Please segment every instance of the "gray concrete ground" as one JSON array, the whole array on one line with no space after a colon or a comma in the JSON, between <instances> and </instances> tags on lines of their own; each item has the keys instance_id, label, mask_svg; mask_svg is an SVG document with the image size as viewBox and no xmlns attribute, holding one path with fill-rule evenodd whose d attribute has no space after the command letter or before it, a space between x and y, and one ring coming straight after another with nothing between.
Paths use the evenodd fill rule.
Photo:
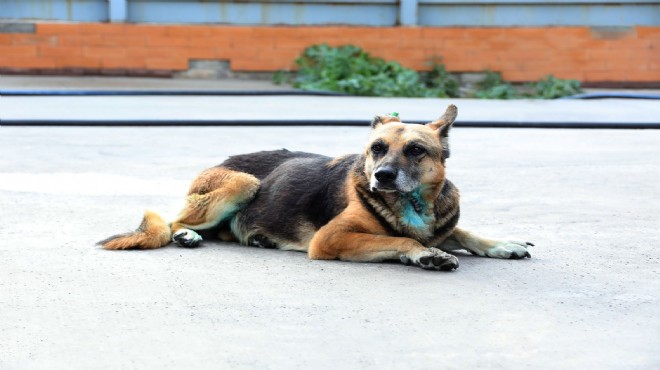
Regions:
<instances>
[{"instance_id":1,"label":"gray concrete ground","mask_svg":"<svg viewBox=\"0 0 660 370\"><path fill-rule=\"evenodd\" d=\"M430 272L397 264L365 264L306 260L305 254L249 248L215 241L193 251L170 246L154 251L109 252L93 245L98 239L135 228L145 207L172 219L177 213L190 180L200 171L234 154L282 147L336 155L362 150L369 128L327 127L4 127L0 124L0 338L0 369L138 368L575 368L648 369L660 367L660 265L658 217L660 203L660 130L599 130L453 129L449 177L462 189L464 227L494 237L512 236L536 242L531 260L501 261L460 254L461 267L453 273ZM378 112L399 111L405 120L431 120L451 101L459 106L459 120L481 121L659 122L660 105L653 101L621 100L585 101L500 101L302 97L0 98L0 119L198 119L368 119ZM267 82L84 78L0 77L0 88L280 89Z\"/></svg>"},{"instance_id":2,"label":"gray concrete ground","mask_svg":"<svg viewBox=\"0 0 660 370\"><path fill-rule=\"evenodd\" d=\"M225 368L322 369L355 368L651 369L660 367L660 232L657 219L660 208L660 130L453 129L448 175L463 191L462 227L493 237L513 236L535 242L532 259L517 261L481 258L460 254L461 268L451 273L431 272L398 264L366 264L308 260L302 253L257 249L214 241L192 251L171 246L151 251L103 251L93 243L109 235L135 228L145 207L172 219L178 210L191 177L232 154L283 147L335 155L362 150L368 128L326 127L0 127L0 369L98 369Z\"/></svg>"}]
</instances>

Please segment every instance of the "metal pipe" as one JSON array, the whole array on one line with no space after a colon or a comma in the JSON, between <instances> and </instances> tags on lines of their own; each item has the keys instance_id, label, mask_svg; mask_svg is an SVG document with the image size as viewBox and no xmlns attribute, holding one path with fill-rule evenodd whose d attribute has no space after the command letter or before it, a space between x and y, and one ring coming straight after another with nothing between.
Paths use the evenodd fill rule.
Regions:
<instances>
[{"instance_id":1,"label":"metal pipe","mask_svg":"<svg viewBox=\"0 0 660 370\"><path fill-rule=\"evenodd\" d=\"M363 126L370 126L370 120L293 120L289 119L279 120L146 120L142 119L136 120L49 120L45 119L31 120L0 120L0 126L87 126L91 127L108 126L241 126ZM489 128L525 128L548 129L660 129L660 122L538 122L525 122L505 121L495 122L473 121L456 121L453 126L458 127ZM421 124L426 123L421 121L413 122Z\"/></svg>"}]
</instances>

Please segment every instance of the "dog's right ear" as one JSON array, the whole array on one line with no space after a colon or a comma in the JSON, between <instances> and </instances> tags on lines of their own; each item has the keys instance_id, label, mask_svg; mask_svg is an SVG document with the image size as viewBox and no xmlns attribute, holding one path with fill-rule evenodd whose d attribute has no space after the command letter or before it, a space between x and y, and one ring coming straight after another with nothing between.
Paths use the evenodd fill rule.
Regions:
<instances>
[{"instance_id":1,"label":"dog's right ear","mask_svg":"<svg viewBox=\"0 0 660 370\"><path fill-rule=\"evenodd\" d=\"M398 113L395 112L390 114L386 114L376 115L373 119L371 123L371 127L374 128L378 127L378 126L392 122L401 122L400 117L399 119Z\"/></svg>"}]
</instances>

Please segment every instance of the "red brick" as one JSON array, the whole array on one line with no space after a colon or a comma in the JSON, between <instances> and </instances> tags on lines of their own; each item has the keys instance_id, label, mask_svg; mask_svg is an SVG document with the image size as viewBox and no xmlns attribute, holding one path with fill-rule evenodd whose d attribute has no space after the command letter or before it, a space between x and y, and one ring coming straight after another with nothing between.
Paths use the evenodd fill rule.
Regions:
<instances>
[{"instance_id":1,"label":"red brick","mask_svg":"<svg viewBox=\"0 0 660 370\"><path fill-rule=\"evenodd\" d=\"M143 60L139 59L129 58L103 58L101 61L101 67L104 68L145 68L146 66Z\"/></svg>"},{"instance_id":2,"label":"red brick","mask_svg":"<svg viewBox=\"0 0 660 370\"><path fill-rule=\"evenodd\" d=\"M465 29L465 38L475 38L489 41L503 38L506 34L505 29L497 27L498 28L492 27L478 27L474 28L469 28Z\"/></svg>"},{"instance_id":3,"label":"red brick","mask_svg":"<svg viewBox=\"0 0 660 370\"><path fill-rule=\"evenodd\" d=\"M51 68L55 66L52 60L47 58L25 57L12 57L0 56L0 67L21 68Z\"/></svg>"},{"instance_id":4,"label":"red brick","mask_svg":"<svg viewBox=\"0 0 660 370\"><path fill-rule=\"evenodd\" d=\"M37 49L36 45L14 45L10 46L0 46L0 55L2 55L14 58L25 57L33 57L37 56Z\"/></svg>"},{"instance_id":5,"label":"red brick","mask_svg":"<svg viewBox=\"0 0 660 370\"><path fill-rule=\"evenodd\" d=\"M122 34L126 33L130 26L123 24L96 23L95 23L88 23L84 24L79 24L79 33L84 34L99 35Z\"/></svg>"},{"instance_id":6,"label":"red brick","mask_svg":"<svg viewBox=\"0 0 660 370\"><path fill-rule=\"evenodd\" d=\"M0 46L8 46L13 44L14 40L14 38L12 34L0 34Z\"/></svg>"},{"instance_id":7,"label":"red brick","mask_svg":"<svg viewBox=\"0 0 660 370\"><path fill-rule=\"evenodd\" d=\"M171 36L151 36L146 39L146 46L164 46L175 47L188 46L189 42L189 37Z\"/></svg>"},{"instance_id":8,"label":"red brick","mask_svg":"<svg viewBox=\"0 0 660 370\"><path fill-rule=\"evenodd\" d=\"M180 55L184 55L190 59L211 59L215 57L216 53L214 49L204 48L187 48L181 50Z\"/></svg>"},{"instance_id":9,"label":"red brick","mask_svg":"<svg viewBox=\"0 0 660 370\"><path fill-rule=\"evenodd\" d=\"M187 59L178 57L176 58L147 58L145 61L146 68L150 69L163 70L184 70L188 69L188 63Z\"/></svg>"},{"instance_id":10,"label":"red brick","mask_svg":"<svg viewBox=\"0 0 660 370\"><path fill-rule=\"evenodd\" d=\"M271 39L265 38L254 38L236 37L231 39L230 46L234 48L241 49L245 48L273 50L275 46L275 42Z\"/></svg>"},{"instance_id":11,"label":"red brick","mask_svg":"<svg viewBox=\"0 0 660 370\"><path fill-rule=\"evenodd\" d=\"M266 62L260 60L252 59L232 59L231 62L232 70L239 71L248 71L252 72L269 71L280 69L286 69L287 65L282 65L278 68L274 68Z\"/></svg>"},{"instance_id":12,"label":"red brick","mask_svg":"<svg viewBox=\"0 0 660 370\"><path fill-rule=\"evenodd\" d=\"M39 23L36 34L22 35L0 35L0 67L21 69L76 68L94 71L126 71L135 70L159 72L187 68L188 59L231 59L234 69L264 71L293 67L293 61L306 47L324 42L334 46L349 44L359 45L372 54L418 69L427 69L429 61L436 56L444 57L443 61L450 71L479 71L487 68L503 71L506 77L517 80L527 80L553 73L561 77L581 76L595 80L660 81L657 61L660 47L660 27L637 27L630 32L620 34L603 32L585 27L535 27L513 28L471 27L377 27L323 26L302 27L284 26L219 26L96 24L69 24Z\"/></svg>"},{"instance_id":13,"label":"red brick","mask_svg":"<svg viewBox=\"0 0 660 370\"><path fill-rule=\"evenodd\" d=\"M125 53L124 49L120 48L112 47L105 47L87 46L83 48L83 55L86 57L96 58L113 57L124 57Z\"/></svg>"},{"instance_id":14,"label":"red brick","mask_svg":"<svg viewBox=\"0 0 660 370\"><path fill-rule=\"evenodd\" d=\"M58 67L81 68L97 68L101 67L101 58L93 58L82 56L62 56L60 57L54 57L53 60Z\"/></svg>"},{"instance_id":15,"label":"red brick","mask_svg":"<svg viewBox=\"0 0 660 370\"><path fill-rule=\"evenodd\" d=\"M506 28L504 32L503 37L523 40L530 39L536 39L534 40L543 39L548 37L550 33L557 29L555 28L549 29L545 27L512 27L510 28Z\"/></svg>"},{"instance_id":16,"label":"red brick","mask_svg":"<svg viewBox=\"0 0 660 370\"><path fill-rule=\"evenodd\" d=\"M467 28L452 27L448 28L444 28L424 27L421 32L422 37L426 39L461 39L466 37L467 32Z\"/></svg>"},{"instance_id":17,"label":"red brick","mask_svg":"<svg viewBox=\"0 0 660 370\"><path fill-rule=\"evenodd\" d=\"M42 45L38 47L38 52L39 56L47 57L62 56L82 56L82 49L78 47L70 47L54 46Z\"/></svg>"},{"instance_id":18,"label":"red brick","mask_svg":"<svg viewBox=\"0 0 660 370\"><path fill-rule=\"evenodd\" d=\"M298 48L302 47L304 48L310 45L315 43L314 39L302 37L298 38L281 37L274 39L273 45L275 49L283 49Z\"/></svg>"},{"instance_id":19,"label":"red brick","mask_svg":"<svg viewBox=\"0 0 660 370\"><path fill-rule=\"evenodd\" d=\"M112 34L108 35L103 35L99 38L94 39L87 42L84 44L91 46L99 46L118 47L123 48L136 46L143 47L145 44L145 38L140 35L119 35Z\"/></svg>"},{"instance_id":20,"label":"red brick","mask_svg":"<svg viewBox=\"0 0 660 370\"><path fill-rule=\"evenodd\" d=\"M50 35L47 36L31 34L26 35L24 34L15 34L12 41L13 45L49 45L53 46L57 45L57 42L59 38L58 36Z\"/></svg>"},{"instance_id":21,"label":"red brick","mask_svg":"<svg viewBox=\"0 0 660 370\"><path fill-rule=\"evenodd\" d=\"M253 36L254 29L253 27L235 26L219 26L211 28L212 35L223 37L230 39L238 37L243 37L248 38Z\"/></svg>"},{"instance_id":22,"label":"red brick","mask_svg":"<svg viewBox=\"0 0 660 370\"><path fill-rule=\"evenodd\" d=\"M78 24L58 24L40 23L36 23L36 34L42 35L61 35L78 34L80 31Z\"/></svg>"},{"instance_id":23,"label":"red brick","mask_svg":"<svg viewBox=\"0 0 660 370\"><path fill-rule=\"evenodd\" d=\"M584 72L584 82L594 82L615 81L620 80L619 77L623 75L620 71L610 71L612 70L604 71L591 71L589 70Z\"/></svg>"},{"instance_id":24,"label":"red brick","mask_svg":"<svg viewBox=\"0 0 660 370\"><path fill-rule=\"evenodd\" d=\"M192 37L188 39L187 47L196 48L207 48L211 49L218 48L223 47L221 48L226 48L231 46L231 41L225 38L220 37L216 36L210 36L206 37Z\"/></svg>"},{"instance_id":25,"label":"red brick","mask_svg":"<svg viewBox=\"0 0 660 370\"><path fill-rule=\"evenodd\" d=\"M165 30L165 34L170 36L183 37L201 37L210 36L212 33L210 26L167 26Z\"/></svg>"},{"instance_id":26,"label":"red brick","mask_svg":"<svg viewBox=\"0 0 660 370\"><path fill-rule=\"evenodd\" d=\"M57 41L57 45L62 46L74 46L81 47L88 46L99 45L102 39L101 35L68 35L66 36L58 37Z\"/></svg>"},{"instance_id":27,"label":"red brick","mask_svg":"<svg viewBox=\"0 0 660 370\"><path fill-rule=\"evenodd\" d=\"M146 57L155 58L169 58L177 54L179 51L168 47L133 47L125 49L124 48L124 52L127 57L136 58L148 58Z\"/></svg>"},{"instance_id":28,"label":"red brick","mask_svg":"<svg viewBox=\"0 0 660 370\"><path fill-rule=\"evenodd\" d=\"M167 35L167 30L168 26L160 25L154 25L143 24L139 25L127 25L125 29L125 34L128 36L139 36L143 37L154 36L163 36Z\"/></svg>"},{"instance_id":29,"label":"red brick","mask_svg":"<svg viewBox=\"0 0 660 370\"><path fill-rule=\"evenodd\" d=\"M636 29L638 37L643 38L653 37L660 38L660 27L636 27Z\"/></svg>"},{"instance_id":30,"label":"red brick","mask_svg":"<svg viewBox=\"0 0 660 370\"><path fill-rule=\"evenodd\" d=\"M307 37L311 37L321 39L330 38L334 37L337 33L337 27L333 27L329 26L327 27L319 26L314 27L306 27L302 33Z\"/></svg>"}]
</instances>

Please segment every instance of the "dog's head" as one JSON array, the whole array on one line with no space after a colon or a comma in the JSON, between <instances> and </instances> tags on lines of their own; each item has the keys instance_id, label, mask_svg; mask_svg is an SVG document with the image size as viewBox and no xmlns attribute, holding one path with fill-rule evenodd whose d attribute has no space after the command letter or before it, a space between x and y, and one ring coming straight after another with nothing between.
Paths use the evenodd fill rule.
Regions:
<instances>
[{"instance_id":1,"label":"dog's head","mask_svg":"<svg viewBox=\"0 0 660 370\"><path fill-rule=\"evenodd\" d=\"M365 174L369 180L370 191L409 193L425 186L439 185L444 181L445 173L445 161L449 156L448 132L457 115L457 107L450 104L443 116L436 120L425 125L403 123L397 115L377 115L372 122L372 132L366 148Z\"/></svg>"}]
</instances>

